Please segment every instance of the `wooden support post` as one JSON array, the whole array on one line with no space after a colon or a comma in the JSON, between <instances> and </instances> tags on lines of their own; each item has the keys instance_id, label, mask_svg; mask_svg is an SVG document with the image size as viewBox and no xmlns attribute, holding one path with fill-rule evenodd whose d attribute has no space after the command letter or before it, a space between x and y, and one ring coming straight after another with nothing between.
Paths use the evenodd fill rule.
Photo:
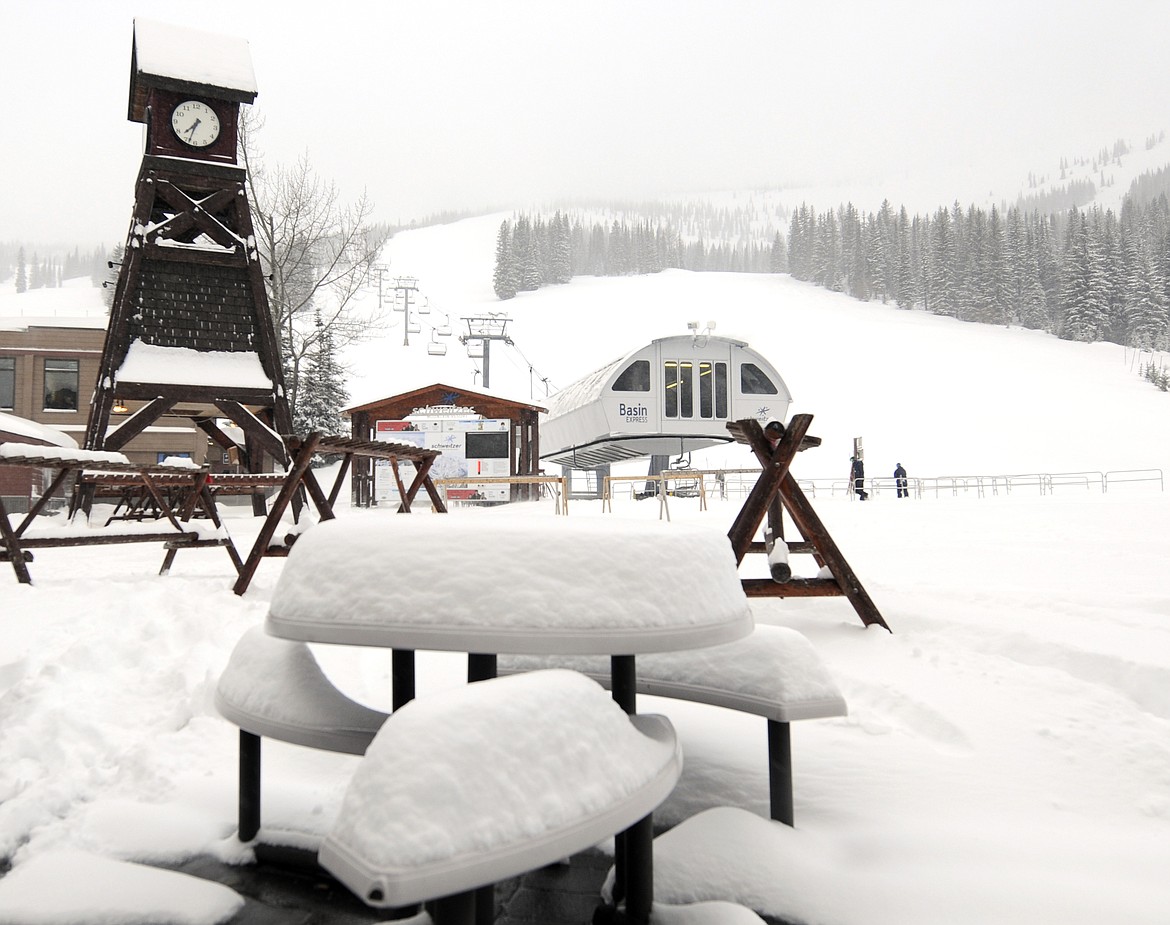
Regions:
<instances>
[{"instance_id":1,"label":"wooden support post","mask_svg":"<svg viewBox=\"0 0 1170 925\"><path fill-rule=\"evenodd\" d=\"M290 471L273 501L254 545L240 572L233 589L237 595L242 595L246 590L274 534L284 512L294 495L300 488L304 474L310 466L313 454L321 437L321 433L313 432L307 437L294 452Z\"/></svg>"},{"instance_id":2,"label":"wooden support post","mask_svg":"<svg viewBox=\"0 0 1170 925\"><path fill-rule=\"evenodd\" d=\"M21 548L16 532L11 527L6 510L0 497L0 532L6 549L19 583L26 584L31 584L31 576L27 568L24 552Z\"/></svg>"}]
</instances>

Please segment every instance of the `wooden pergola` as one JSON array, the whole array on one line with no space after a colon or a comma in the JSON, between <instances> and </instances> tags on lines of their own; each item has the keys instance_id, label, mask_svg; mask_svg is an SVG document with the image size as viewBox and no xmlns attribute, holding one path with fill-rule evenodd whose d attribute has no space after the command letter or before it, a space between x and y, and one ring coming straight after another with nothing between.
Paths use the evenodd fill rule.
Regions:
<instances>
[{"instance_id":1,"label":"wooden pergola","mask_svg":"<svg viewBox=\"0 0 1170 925\"><path fill-rule=\"evenodd\" d=\"M475 390L438 383L343 410L351 419L351 437L356 440L368 441L376 439L376 422L388 420L402 420L419 410L444 406L467 408L486 418L507 419L511 422L510 444L512 448L509 470L509 476L539 476L539 415L548 411L544 407ZM368 458L354 459L352 473L352 502L354 506L368 506L372 503L374 490L372 461ZM512 500L529 500L538 485L519 483L512 486Z\"/></svg>"}]
</instances>

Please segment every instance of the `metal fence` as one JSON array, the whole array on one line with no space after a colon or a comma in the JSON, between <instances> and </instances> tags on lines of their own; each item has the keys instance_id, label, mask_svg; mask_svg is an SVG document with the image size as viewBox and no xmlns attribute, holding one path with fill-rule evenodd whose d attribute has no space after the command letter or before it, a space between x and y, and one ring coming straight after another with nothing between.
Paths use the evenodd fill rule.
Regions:
<instances>
[{"instance_id":1,"label":"metal fence","mask_svg":"<svg viewBox=\"0 0 1170 925\"><path fill-rule=\"evenodd\" d=\"M1137 482L1164 492L1164 472L1159 468L1121 470L981 475L950 475L907 478L907 490L911 498L975 497L980 498L1025 493L1032 493L1044 496L1075 490L1108 492L1110 487ZM745 497L758 479L759 470L729 469L725 470L703 470L701 483L706 498L723 500ZM849 479L798 478L797 482L807 497L836 497L857 499ZM865 478L865 490L871 496L897 496L897 484L893 477ZM616 477L610 493L635 495L635 482L655 481L652 476L628 477L628 485L619 490ZM675 472L670 476L677 479L682 473Z\"/></svg>"}]
</instances>

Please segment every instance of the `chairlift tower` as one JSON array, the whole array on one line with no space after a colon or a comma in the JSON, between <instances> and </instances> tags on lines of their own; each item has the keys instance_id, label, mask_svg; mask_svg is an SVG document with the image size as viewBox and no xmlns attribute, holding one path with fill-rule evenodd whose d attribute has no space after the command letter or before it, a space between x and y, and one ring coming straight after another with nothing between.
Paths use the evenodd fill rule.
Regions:
<instances>
[{"instance_id":1,"label":"chairlift tower","mask_svg":"<svg viewBox=\"0 0 1170 925\"><path fill-rule=\"evenodd\" d=\"M514 345L507 333L507 325L512 319L502 314L491 313L483 316L464 317L460 319L467 323L468 333L460 336L460 342L466 346L477 340L482 346L483 370L483 388L489 388L490 343L496 339L510 345ZM470 351L469 346L469 356L473 356Z\"/></svg>"},{"instance_id":2,"label":"chairlift tower","mask_svg":"<svg viewBox=\"0 0 1170 925\"><path fill-rule=\"evenodd\" d=\"M394 310L404 312L404 335L403 346L409 346L409 336L412 332L410 318L410 301L412 292L417 292L417 279L409 277L396 277L394 283L395 299ZM402 292L402 303L400 307L398 296ZM418 328L414 333L418 333L422 328Z\"/></svg>"}]
</instances>

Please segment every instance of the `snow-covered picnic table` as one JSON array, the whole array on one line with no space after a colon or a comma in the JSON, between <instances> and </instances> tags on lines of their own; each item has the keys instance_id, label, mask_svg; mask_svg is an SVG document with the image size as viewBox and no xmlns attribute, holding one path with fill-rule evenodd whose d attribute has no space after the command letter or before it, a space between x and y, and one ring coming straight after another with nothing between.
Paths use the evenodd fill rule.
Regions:
<instances>
[{"instance_id":1,"label":"snow-covered picnic table","mask_svg":"<svg viewBox=\"0 0 1170 925\"><path fill-rule=\"evenodd\" d=\"M182 458L154 465L135 464L121 453L8 442L0 443L0 465L54 470L53 478L16 527L0 499L0 560L9 560L20 583L32 583L27 563L32 558L29 549L40 548L147 542L165 543L168 549L159 573L167 572L178 549L205 546L224 546L237 569L241 563L230 537L219 519L214 499L207 490L208 470ZM155 516L151 521L123 525L115 529L92 526L87 519L72 518L67 522L44 524L36 520L71 475L92 485L104 480L134 481L151 499ZM200 508L212 523L202 525L190 519ZM161 482L170 490L168 499Z\"/></svg>"},{"instance_id":2,"label":"snow-covered picnic table","mask_svg":"<svg viewBox=\"0 0 1170 925\"><path fill-rule=\"evenodd\" d=\"M730 545L723 534L690 525L624 522L619 526L596 520L516 520L481 517L459 519L421 515L372 524L362 519L323 522L297 540L274 591L266 624L267 633L289 640L393 648L396 709L413 697L413 652L416 648L468 652L470 681L494 678L496 653L611 656L613 697L629 715L635 713L636 655L713 646L750 634L754 624ZM652 900L652 818L648 815L618 836L616 868L627 911L634 921L647 921ZM384 781L389 800L396 781ZM408 681L407 689L398 688L400 675Z\"/></svg>"}]
</instances>

